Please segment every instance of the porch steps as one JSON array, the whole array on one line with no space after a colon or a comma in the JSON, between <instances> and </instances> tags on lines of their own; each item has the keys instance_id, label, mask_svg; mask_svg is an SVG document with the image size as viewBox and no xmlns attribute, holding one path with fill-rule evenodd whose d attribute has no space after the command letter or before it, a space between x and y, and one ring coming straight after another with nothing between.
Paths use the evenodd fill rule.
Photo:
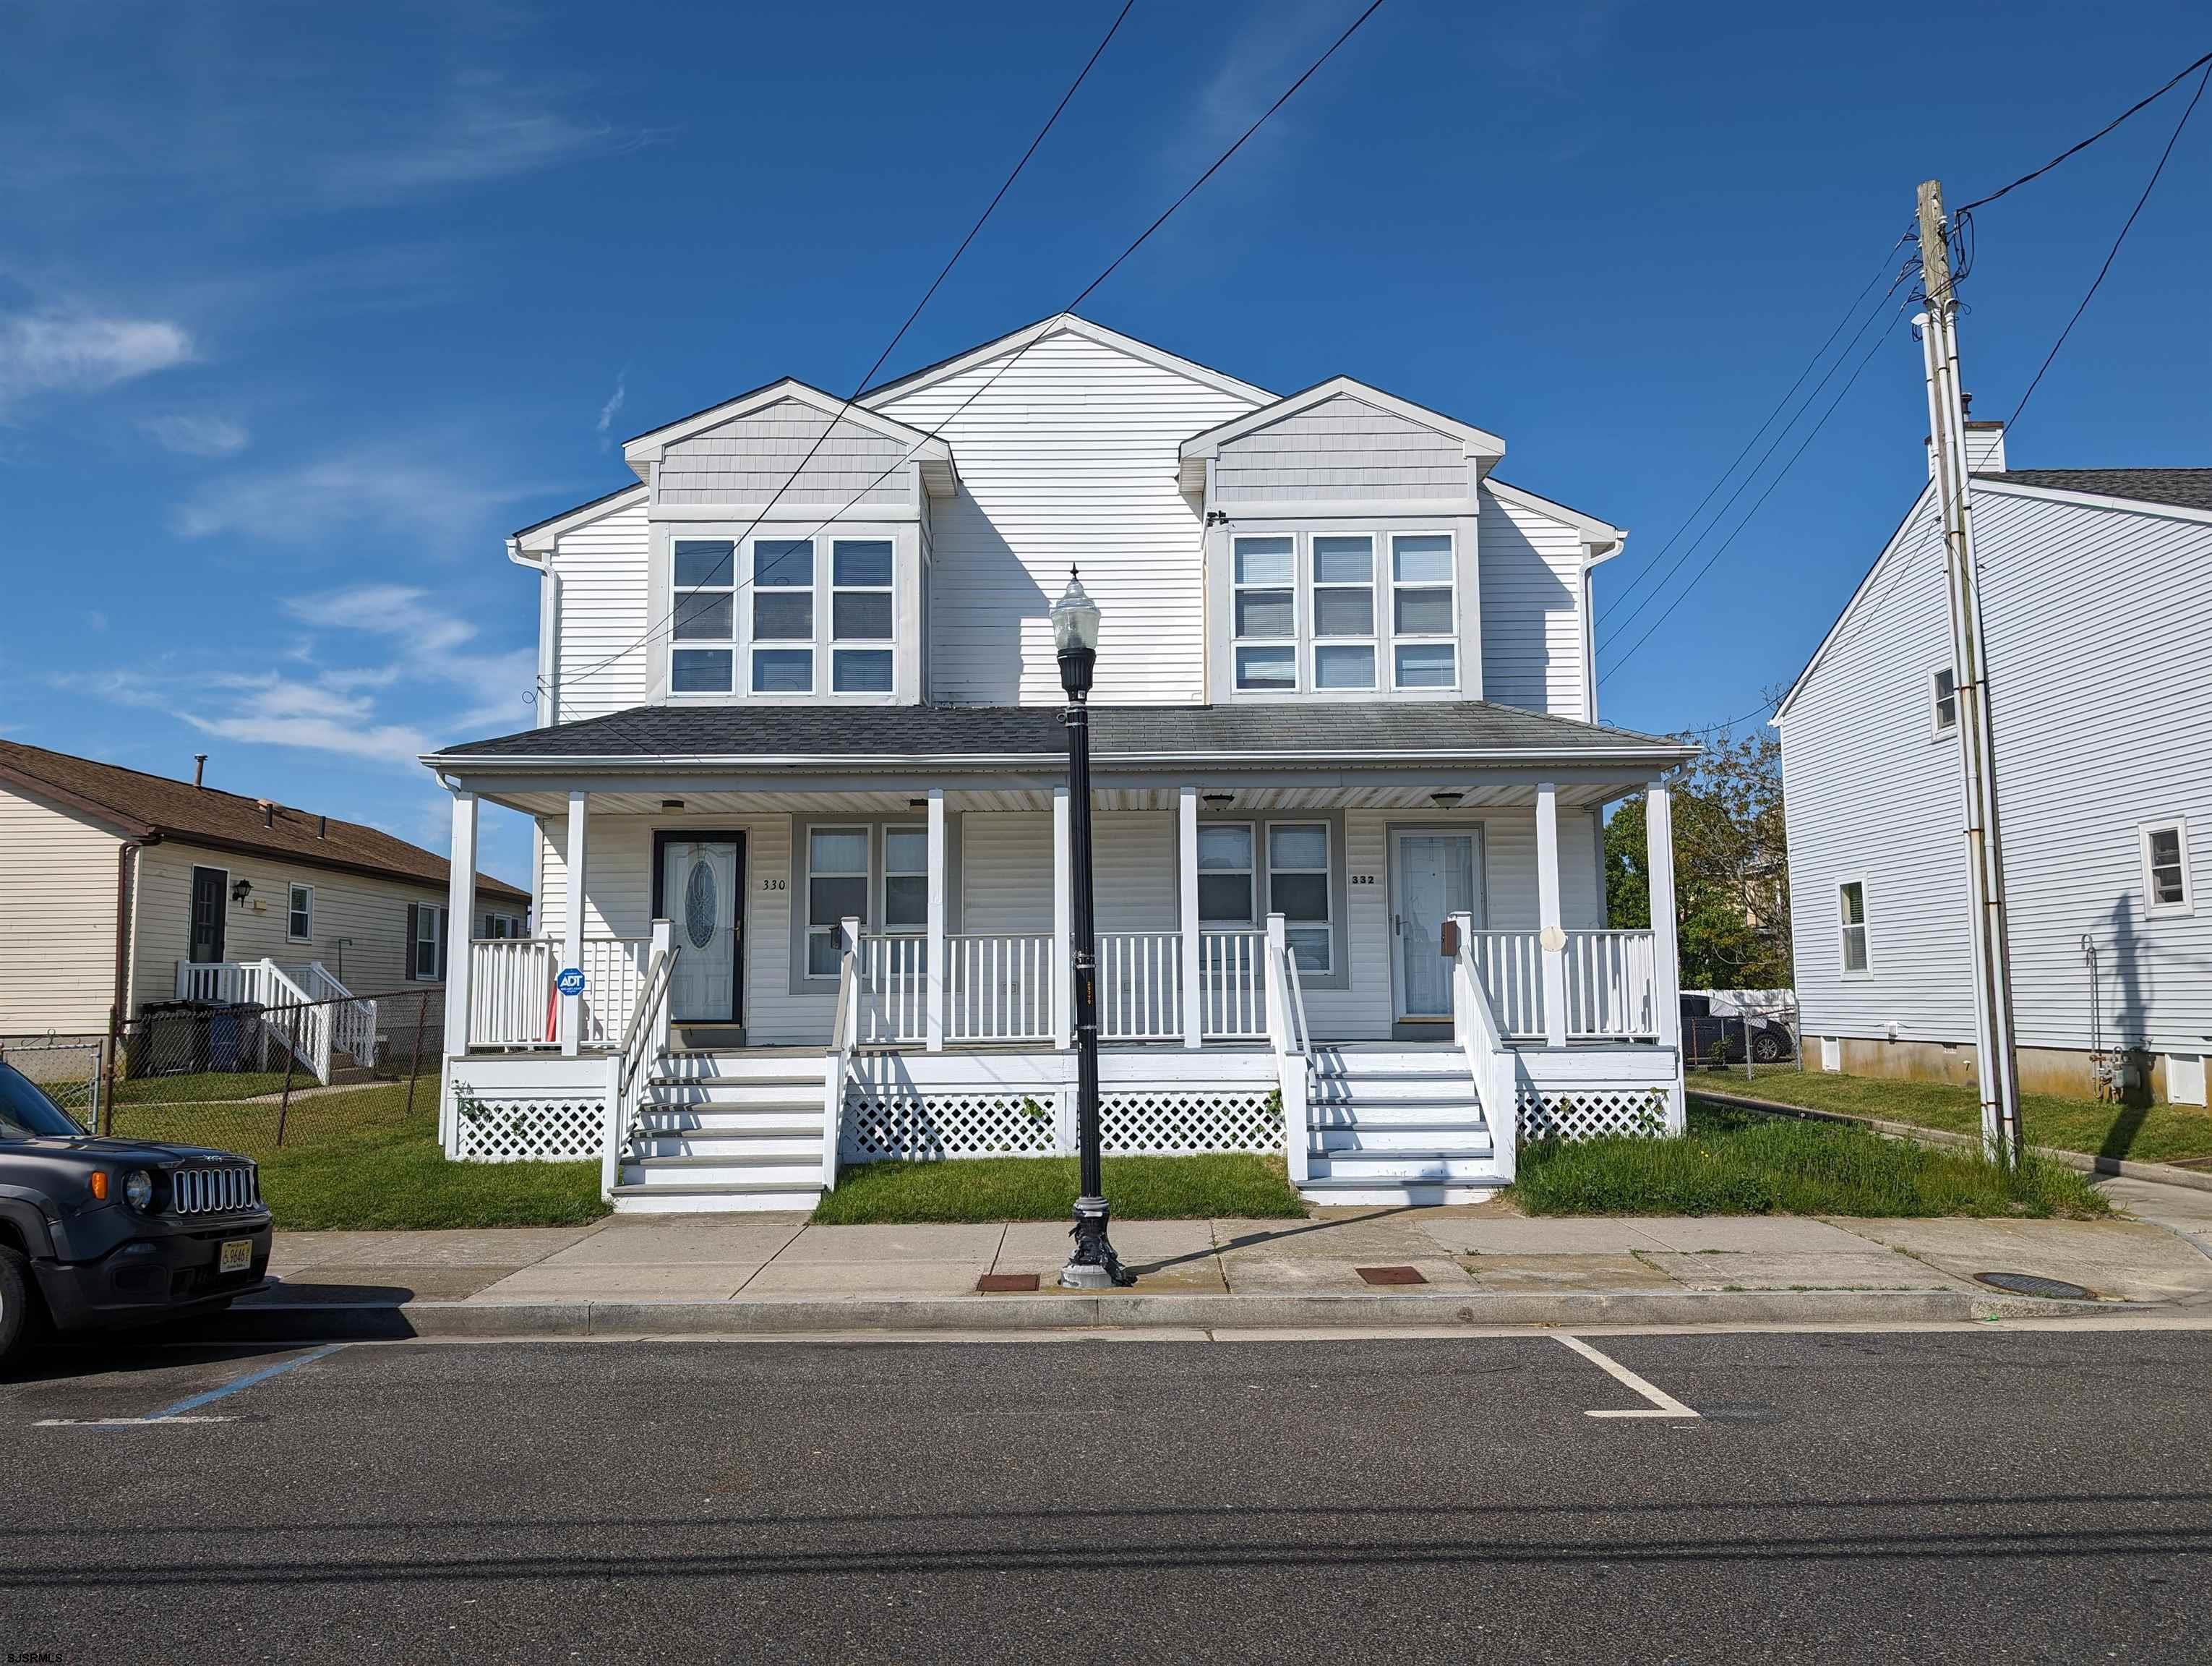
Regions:
<instances>
[{"instance_id":1,"label":"porch steps","mask_svg":"<svg viewBox=\"0 0 2212 1666\"><path fill-rule=\"evenodd\" d=\"M821 1196L823 1086L819 1061L800 1054L763 1054L678 1047L664 1051L652 1066L635 1128L624 1152L613 1201L618 1213L811 1210Z\"/></svg>"},{"instance_id":2,"label":"porch steps","mask_svg":"<svg viewBox=\"0 0 2212 1666\"><path fill-rule=\"evenodd\" d=\"M1490 1125L1473 1079L1459 1057L1434 1049L1403 1052L1336 1049L1323 1045L1314 1049L1309 1076L1308 1177L1300 1190L1311 1201L1327 1204L1420 1205L1478 1201L1493 1194L1499 1183Z\"/></svg>"}]
</instances>

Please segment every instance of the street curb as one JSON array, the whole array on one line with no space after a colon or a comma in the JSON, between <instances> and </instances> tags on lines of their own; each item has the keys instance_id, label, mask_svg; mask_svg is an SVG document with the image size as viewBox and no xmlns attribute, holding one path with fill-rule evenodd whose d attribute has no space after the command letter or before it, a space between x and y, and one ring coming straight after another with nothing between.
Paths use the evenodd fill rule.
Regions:
<instances>
[{"instance_id":1,"label":"street curb","mask_svg":"<svg viewBox=\"0 0 2212 1666\"><path fill-rule=\"evenodd\" d=\"M1689 1096L1743 1109L1867 1128L1923 1143L1972 1149L1980 1147L1979 1137L1887 1120L1801 1106L1692 1086L1686 1090ZM2082 1153L2037 1146L2027 1147L2037 1157L2083 1172L2108 1175L2212 1192L2212 1176L2166 1164Z\"/></svg>"},{"instance_id":2,"label":"street curb","mask_svg":"<svg viewBox=\"0 0 2212 1666\"><path fill-rule=\"evenodd\" d=\"M414 1302L396 1304L274 1304L236 1307L199 1327L222 1341L579 1338L609 1335L774 1335L866 1332L1018 1333L1066 1330L1231 1329L1372 1331L1389 1329L1641 1327L1752 1324L1936 1323L2148 1311L2146 1304L1984 1296L1963 1291L1869 1292L1850 1291L1491 1292L1374 1294L1331 1292L1276 1295L1073 1293L917 1298L788 1298L716 1301Z\"/></svg>"}]
</instances>

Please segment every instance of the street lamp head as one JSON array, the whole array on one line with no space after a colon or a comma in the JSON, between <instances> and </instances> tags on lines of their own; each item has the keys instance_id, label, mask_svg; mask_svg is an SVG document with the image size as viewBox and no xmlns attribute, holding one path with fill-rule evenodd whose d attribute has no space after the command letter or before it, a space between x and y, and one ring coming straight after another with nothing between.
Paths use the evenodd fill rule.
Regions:
<instances>
[{"instance_id":1,"label":"street lamp head","mask_svg":"<svg viewBox=\"0 0 2212 1666\"><path fill-rule=\"evenodd\" d=\"M1068 587L1049 610L1063 688L1073 697L1079 699L1090 691L1095 664L1100 622L1100 610L1083 589L1075 569L1072 568Z\"/></svg>"}]
</instances>

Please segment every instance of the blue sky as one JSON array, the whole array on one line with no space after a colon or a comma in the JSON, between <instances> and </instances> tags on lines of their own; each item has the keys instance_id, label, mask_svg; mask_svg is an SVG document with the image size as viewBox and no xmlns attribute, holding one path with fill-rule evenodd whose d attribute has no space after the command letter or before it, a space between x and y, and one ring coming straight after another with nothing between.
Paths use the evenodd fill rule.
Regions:
<instances>
[{"instance_id":1,"label":"blue sky","mask_svg":"<svg viewBox=\"0 0 2212 1666\"><path fill-rule=\"evenodd\" d=\"M786 373L843 392L866 368L1105 28L1111 4L534 9L461 3L420 6L13 5L0 86L0 558L8 587L0 734L173 774L207 751L214 783L367 820L442 848L445 802L412 756L431 744L528 726L536 588L501 553L507 531L623 483L622 436ZM1601 605L1619 594L1691 512L1905 228L1917 179L1942 176L1954 203L1996 186L2088 132L2208 46L2201 8L2139 3L2082 24L2078 7L1492 6L1389 0L1374 21L1084 309L1101 321L1283 391L1346 371L1504 435L1506 477L1632 528L1628 553L1600 575ZM1059 309L1357 14L1356 0L1192 7L1142 0L1037 158L888 367L908 368ZM1917 348L1899 324L1790 475L1653 641L1617 669L1601 654L1603 715L1646 729L1705 724L1745 711L1799 668L1917 488L1924 416ZM2019 466L2212 463L2211 112L2199 111L2113 272L2011 440ZM2100 263L2182 106L2172 96L2053 176L1984 211L1961 335L1978 416L2007 414ZM526 881L522 824L502 817L487 831L485 865Z\"/></svg>"}]
</instances>

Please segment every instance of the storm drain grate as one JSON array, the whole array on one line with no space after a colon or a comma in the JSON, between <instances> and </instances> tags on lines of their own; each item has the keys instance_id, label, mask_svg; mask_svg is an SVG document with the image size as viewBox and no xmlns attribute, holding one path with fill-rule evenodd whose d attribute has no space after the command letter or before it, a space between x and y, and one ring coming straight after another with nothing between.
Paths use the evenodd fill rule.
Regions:
<instances>
[{"instance_id":1,"label":"storm drain grate","mask_svg":"<svg viewBox=\"0 0 2212 1666\"><path fill-rule=\"evenodd\" d=\"M2014 1272L1998 1271L1979 1273L1974 1275L1978 1282L2015 1294L2052 1299L2094 1300L2097 1298L2092 1291L2070 1282L2035 1274Z\"/></svg>"},{"instance_id":2,"label":"storm drain grate","mask_svg":"<svg viewBox=\"0 0 2212 1666\"><path fill-rule=\"evenodd\" d=\"M1415 1268L1409 1266L1383 1266L1380 1267L1361 1267L1355 1269L1360 1277L1370 1286L1401 1286L1426 1284L1425 1277Z\"/></svg>"}]
</instances>

